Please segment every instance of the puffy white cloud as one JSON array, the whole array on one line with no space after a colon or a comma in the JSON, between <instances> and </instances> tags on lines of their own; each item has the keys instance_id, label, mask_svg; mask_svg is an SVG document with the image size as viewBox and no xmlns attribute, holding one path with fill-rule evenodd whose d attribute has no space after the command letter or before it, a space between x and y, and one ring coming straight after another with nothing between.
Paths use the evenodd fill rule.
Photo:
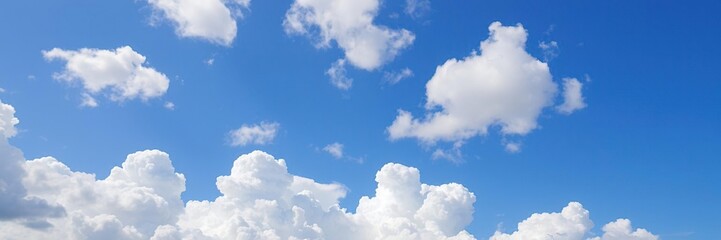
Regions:
<instances>
[{"instance_id":1,"label":"puffy white cloud","mask_svg":"<svg viewBox=\"0 0 721 240\"><path fill-rule=\"evenodd\" d=\"M45 232L50 236L61 236L65 239L147 239L153 235L158 226L177 223L178 215L183 212L183 202L179 196L185 189L185 179L183 175L175 172L167 154L157 150L147 150L130 154L120 167L113 168L106 179L97 180L93 174L72 171L61 162L51 157L46 157L27 161L24 167L28 174L23 181L28 190L29 195L63 206L70 215L66 218L57 218L49 221L57 227Z\"/></svg>"},{"instance_id":2,"label":"puffy white cloud","mask_svg":"<svg viewBox=\"0 0 721 240\"><path fill-rule=\"evenodd\" d=\"M15 135L14 125L18 123L12 106L0 103L1 136L0 141L0 219L0 239L152 239L156 240L203 239L443 239L476 239L465 230L473 218L475 195L458 183L431 185L421 183L419 169L394 163L385 164L377 173L375 195L361 198L354 213L339 206L339 199L345 197L347 191L344 186L336 183L325 184L289 173L285 162L259 150L243 155L235 160L229 175L217 177L216 185L222 195L211 201L189 201L184 205L180 197L185 188L185 176L175 172L168 154L157 150L140 151L129 155L120 167L114 167L106 179L96 179L94 174L73 171L55 158L47 157L26 161L20 151L7 143L7 136ZM589 218L589 212L579 203L571 202L559 213L545 213L535 214L518 224L518 231L508 234L497 231L490 240L537 239L557 239L580 240L589 235L593 224ZM620 219L603 227L604 234L591 240L655 240L659 238L644 229L632 230L630 220Z\"/></svg>"},{"instance_id":3,"label":"puffy white cloud","mask_svg":"<svg viewBox=\"0 0 721 240\"><path fill-rule=\"evenodd\" d=\"M344 152L343 151L344 145L340 143L336 142L327 145L322 149L331 155L336 158L341 158L344 156Z\"/></svg>"},{"instance_id":4,"label":"puffy white cloud","mask_svg":"<svg viewBox=\"0 0 721 240\"><path fill-rule=\"evenodd\" d=\"M586 238L589 234L593 224L589 217L589 211L583 208L581 204L577 202L571 202L558 213L537 213L533 214L527 219L518 224L518 230L510 234L500 232L496 231L494 235L490 237L490 240L579 240L587 239L590 240L657 240L659 236L656 236L644 229L637 229L632 232L631 222L626 219L619 219L613 222L606 224L603 228L604 234L600 237Z\"/></svg>"},{"instance_id":5,"label":"puffy white cloud","mask_svg":"<svg viewBox=\"0 0 721 240\"><path fill-rule=\"evenodd\" d=\"M433 145L438 141L462 142L473 137L487 134L489 127L498 126L503 135L525 135L538 127L537 119L544 109L552 105L557 94L557 84L553 81L548 65L532 56L525 50L527 33L522 25L504 26L497 21L489 26L490 36L480 44L480 52L475 51L469 56L463 59L451 59L436 68L436 72L426 85L426 115L421 118L416 118L408 111L400 110L394 121L387 129L390 139L395 140L403 138L417 138L425 144Z\"/></svg>"},{"instance_id":6,"label":"puffy white cloud","mask_svg":"<svg viewBox=\"0 0 721 240\"><path fill-rule=\"evenodd\" d=\"M577 110L583 109L587 106L582 95L582 86L584 85L575 78L563 78L563 92L564 102L556 108L560 113L568 115L572 113Z\"/></svg>"},{"instance_id":7,"label":"puffy white cloud","mask_svg":"<svg viewBox=\"0 0 721 240\"><path fill-rule=\"evenodd\" d=\"M250 4L250 0L206 0L202 1L192 0L147 0L156 12L156 16L161 16L175 24L176 34L182 37L199 38L221 45L230 46L235 38L237 33L237 29L236 18L242 17L241 9L247 9Z\"/></svg>"},{"instance_id":8,"label":"puffy white cloud","mask_svg":"<svg viewBox=\"0 0 721 240\"><path fill-rule=\"evenodd\" d=\"M413 72L409 68L405 68L397 72L385 72L383 77L384 81L391 85L393 85L397 83L406 78L413 76Z\"/></svg>"},{"instance_id":9,"label":"puffy white cloud","mask_svg":"<svg viewBox=\"0 0 721 240\"><path fill-rule=\"evenodd\" d=\"M391 163L384 166L375 177L378 185L375 197L365 197L361 199L355 214L347 212L338 206L338 199L346 195L345 187L337 184L321 184L309 179L289 174L285 162L260 151L256 151L240 157L235 161L230 176L220 176L217 181L218 188L223 195L212 201L190 201L178 224L179 228L187 231L198 230L207 236L216 239L418 239L445 239L453 235L458 239L473 239L463 228L471 222L475 196L461 185L453 183L439 186L420 184L418 169Z\"/></svg>"},{"instance_id":10,"label":"puffy white cloud","mask_svg":"<svg viewBox=\"0 0 721 240\"><path fill-rule=\"evenodd\" d=\"M452 59L437 68L436 72L426 86L427 103L426 108L429 112L423 120L414 119L411 113L402 110L388 130L391 139L415 137L425 142L432 143L438 140L456 141L487 133L488 126L499 125L503 134L526 134L537 127L536 119L543 108L552 104L556 91L556 84L552 81L548 66L530 55L524 50L527 34L522 25L512 26L503 26L497 21L489 26L490 37L481 43L481 53L472 55L461 60Z\"/></svg>"},{"instance_id":11,"label":"puffy white cloud","mask_svg":"<svg viewBox=\"0 0 721 240\"><path fill-rule=\"evenodd\" d=\"M16 135L17 131L15 125L19 123L19 119L15 117L15 111L14 107L8 104L5 104L0 101L0 138L5 139L11 138Z\"/></svg>"},{"instance_id":12,"label":"puffy white cloud","mask_svg":"<svg viewBox=\"0 0 721 240\"><path fill-rule=\"evenodd\" d=\"M405 13L414 18L423 16L425 14L429 11L431 10L431 5L430 0L406 0Z\"/></svg>"},{"instance_id":13,"label":"puffy white cloud","mask_svg":"<svg viewBox=\"0 0 721 240\"><path fill-rule=\"evenodd\" d=\"M326 75L330 77L331 84L337 88L341 90L347 90L352 87L353 79L348 77L347 78L345 65L346 61L345 59L339 59L331 65L331 67L326 71Z\"/></svg>"},{"instance_id":14,"label":"puffy white cloud","mask_svg":"<svg viewBox=\"0 0 721 240\"><path fill-rule=\"evenodd\" d=\"M374 20L378 12L379 0L295 0L291 7L287 12L283 23L286 33L291 34L305 35L316 40L316 47L329 47L333 40L338 46L344 50L346 59L354 66L367 70L373 70L394 58L403 49L411 45L415 37L410 31L404 29L396 30L373 24Z\"/></svg>"},{"instance_id":15,"label":"puffy white cloud","mask_svg":"<svg viewBox=\"0 0 721 240\"><path fill-rule=\"evenodd\" d=\"M518 230L510 234L501 233L497 231L489 240L526 240L530 239L537 240L581 240L593 226L592 222L589 218L589 213L579 202L572 202L565 206L560 213L537 213L532 215L527 219L518 224Z\"/></svg>"},{"instance_id":16,"label":"puffy white cloud","mask_svg":"<svg viewBox=\"0 0 721 240\"><path fill-rule=\"evenodd\" d=\"M15 110L11 105L5 104L0 101L0 221L8 221L13 220L32 228L45 228L49 226L45 218L49 217L53 218L65 216L65 211L62 207L50 204L45 200L28 195L27 190L21 181L26 174L22 166L24 159L21 151L9 144L8 138L15 136L17 132L15 126L20 121L14 116Z\"/></svg>"},{"instance_id":17,"label":"puffy white cloud","mask_svg":"<svg viewBox=\"0 0 721 240\"><path fill-rule=\"evenodd\" d=\"M600 237L596 237L589 240L656 240L660 238L644 229L640 228L632 231L631 221L627 219L617 219L616 221L606 224L603 228L604 234Z\"/></svg>"},{"instance_id":18,"label":"puffy white cloud","mask_svg":"<svg viewBox=\"0 0 721 240\"><path fill-rule=\"evenodd\" d=\"M250 125L244 124L238 129L230 131L231 146L244 146L250 144L255 144L262 145L271 143L274 139L280 127L280 124L275 122L261 122L260 124Z\"/></svg>"},{"instance_id":19,"label":"puffy white cloud","mask_svg":"<svg viewBox=\"0 0 721 240\"><path fill-rule=\"evenodd\" d=\"M68 82L78 81L84 86L83 101L84 106L94 107L98 104L93 97L107 89L111 100L119 102L139 98L144 101L164 95L169 87L169 80L164 74L144 65L146 61L146 57L136 52L129 45L112 50L82 48L78 50L66 50L55 48L49 51L43 51L44 56L48 61L57 59L66 61L65 70L54 74L54 78Z\"/></svg>"}]
</instances>

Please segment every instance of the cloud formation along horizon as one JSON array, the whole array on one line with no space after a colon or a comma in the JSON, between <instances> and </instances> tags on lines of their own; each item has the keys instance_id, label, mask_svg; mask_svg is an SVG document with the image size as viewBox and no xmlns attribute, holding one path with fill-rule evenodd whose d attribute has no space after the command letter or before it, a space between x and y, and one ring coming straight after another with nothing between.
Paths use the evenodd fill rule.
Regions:
<instances>
[{"instance_id":1,"label":"cloud formation along horizon","mask_svg":"<svg viewBox=\"0 0 721 240\"><path fill-rule=\"evenodd\" d=\"M553 81L548 65L532 56L526 50L527 31L520 23L514 26L504 26L499 22L494 22L488 27L489 37L480 43L480 52L474 51L471 55L459 60L454 58L437 67L435 73L426 85L425 117L415 118L409 111L399 110L396 118L387 129L390 139L415 138L427 145L432 145L439 141L445 141L463 144L469 138L487 135L489 127L498 126L503 135L526 135L539 126L537 120L544 109L553 105L557 94L557 83ZM576 81L566 86L568 103L560 108L569 113L579 108L579 100L582 100L580 83Z\"/></svg>"},{"instance_id":2,"label":"cloud formation along horizon","mask_svg":"<svg viewBox=\"0 0 721 240\"><path fill-rule=\"evenodd\" d=\"M10 145L7 140L16 134L15 125L19 123L12 106L0 102L0 154L3 168L0 168L0 182L4 187L0 196L0 238L7 239L179 239L477 239L464 229L472 222L476 196L459 183L431 185L421 183L419 169L394 163L385 164L377 173L375 196L362 196L354 213L339 206L339 199L345 197L347 189L338 183L323 184L288 172L285 161L260 151L251 152L236 159L229 175L217 177L216 185L222 195L213 200L189 201L184 204L180 194L186 190L184 174L176 173L168 154L158 150L147 150L129 154L120 167L114 167L106 179L98 179L92 174L74 171L52 156L25 161L20 150ZM518 231L508 234L496 232L490 240L536 239L559 239L580 240L591 236L592 223L589 218L589 212L579 203L572 202L559 213L535 214L518 224ZM644 229L633 230L629 220L621 219L603 226L604 234L592 240L655 240L659 238Z\"/></svg>"}]
</instances>

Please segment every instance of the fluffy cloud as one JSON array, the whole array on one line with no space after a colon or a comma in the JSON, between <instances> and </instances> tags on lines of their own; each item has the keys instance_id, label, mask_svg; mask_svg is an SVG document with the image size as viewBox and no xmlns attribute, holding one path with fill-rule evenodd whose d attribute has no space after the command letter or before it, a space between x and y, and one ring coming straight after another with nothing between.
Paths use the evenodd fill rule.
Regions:
<instances>
[{"instance_id":1,"label":"fluffy cloud","mask_svg":"<svg viewBox=\"0 0 721 240\"><path fill-rule=\"evenodd\" d=\"M607 224L603 228L604 233L603 236L599 237L592 238L591 240L656 240L660 238L646 230L640 228L632 231L631 221L627 219L619 219L615 221Z\"/></svg>"},{"instance_id":2,"label":"fluffy cloud","mask_svg":"<svg viewBox=\"0 0 721 240\"><path fill-rule=\"evenodd\" d=\"M262 145L271 143L274 139L281 124L274 122L261 122L260 124L250 125L244 124L238 129L230 131L231 146L244 146L250 144L255 144Z\"/></svg>"},{"instance_id":3,"label":"fluffy cloud","mask_svg":"<svg viewBox=\"0 0 721 240\"><path fill-rule=\"evenodd\" d=\"M373 70L394 58L403 49L410 45L414 39L414 35L409 31L404 29L396 30L390 29L384 26L375 25L373 21L378 13L379 5L379 0L295 0L291 7L287 12L283 23L286 33L304 35L316 39L316 47L329 47L333 40L338 46L344 50L346 59L354 66L367 70Z\"/></svg>"},{"instance_id":4,"label":"fluffy cloud","mask_svg":"<svg viewBox=\"0 0 721 240\"><path fill-rule=\"evenodd\" d=\"M392 125L387 128L391 141L402 138L416 138L427 144L433 144L439 140L457 142L461 142L475 136L487 134L489 127L498 126L504 135L525 135L538 127L537 118L545 108L552 105L557 92L557 84L553 81L547 64L538 60L525 51L527 32L520 24L513 26L503 26L498 21L489 25L490 37L480 43L480 53L475 52L462 60L450 59L436 69L435 73L426 85L426 93L427 101L425 105L427 113L423 118L417 119L408 111L400 110Z\"/></svg>"},{"instance_id":5,"label":"fluffy cloud","mask_svg":"<svg viewBox=\"0 0 721 240\"><path fill-rule=\"evenodd\" d=\"M391 163L384 166L376 175L378 185L375 196L361 199L355 214L347 212L338 206L338 199L346 195L345 187L337 184L321 184L309 179L289 174L284 160L278 160L263 152L256 151L240 157L235 161L230 175L218 177L217 187L223 195L212 201L189 201L178 223L179 229L187 232L198 231L214 239L445 239L452 236L456 239L472 239L471 235L462 229L470 223L475 196L462 186L454 183L437 186L421 184L418 169Z\"/></svg>"},{"instance_id":6,"label":"fluffy cloud","mask_svg":"<svg viewBox=\"0 0 721 240\"><path fill-rule=\"evenodd\" d=\"M337 158L341 158L344 156L344 152L343 151L344 145L340 143L336 142L334 142L334 143L326 145L323 149L325 151L330 154L334 157Z\"/></svg>"},{"instance_id":7,"label":"fluffy cloud","mask_svg":"<svg viewBox=\"0 0 721 240\"><path fill-rule=\"evenodd\" d=\"M54 74L54 78L68 82L80 81L85 91L83 95L83 105L91 107L98 106L94 96L100 94L105 90L109 90L110 100L119 102L138 98L144 101L164 95L169 87L169 79L163 74L150 67L144 66L147 57L135 52L129 45L112 50L94 49L83 48L79 50L66 50L55 48L49 51L43 51L44 57L48 60L62 60L67 62L64 71Z\"/></svg>"},{"instance_id":8,"label":"fluffy cloud","mask_svg":"<svg viewBox=\"0 0 721 240\"><path fill-rule=\"evenodd\" d=\"M235 38L237 33L237 29L236 18L242 17L241 10L249 7L251 0L207 0L203 1L189 0L147 0L156 12L156 16L161 16L175 24L176 34L182 37L199 38L221 45L230 46Z\"/></svg>"},{"instance_id":9,"label":"fluffy cloud","mask_svg":"<svg viewBox=\"0 0 721 240\"><path fill-rule=\"evenodd\" d=\"M587 106L582 95L582 86L584 85L575 78L563 78L563 94L564 102L556 108L560 113L568 115L572 113L577 110L583 109Z\"/></svg>"},{"instance_id":10,"label":"fluffy cloud","mask_svg":"<svg viewBox=\"0 0 721 240\"><path fill-rule=\"evenodd\" d=\"M73 171L52 156L26 161L20 151L7 143L7 137L16 134L14 125L18 123L12 106L0 103L0 167L0 238L12 240L18 239L142 239L165 240L196 239L438 239L476 239L464 229L471 223L474 210L475 195L462 185L455 183L432 185L421 183L419 169L394 163L385 164L377 173L375 195L362 197L354 213L339 206L339 199L345 197L347 189L338 183L325 184L289 173L285 162L259 150L243 155L235 160L229 175L217 177L216 185L221 195L214 200L189 201L184 205L180 197L185 188L184 174L176 173L168 154L157 150L140 151L129 155L121 165L113 168L107 178L98 180L94 174ZM580 203L572 202L559 213L547 213L535 214L518 224L518 231L508 234L497 231L490 240L539 239L558 239L581 240L590 235L592 224L589 213ZM655 240L659 238L644 229L633 230L629 220L620 219L603 227L604 234L591 240Z\"/></svg>"},{"instance_id":11,"label":"fluffy cloud","mask_svg":"<svg viewBox=\"0 0 721 240\"><path fill-rule=\"evenodd\" d=\"M583 208L582 204L575 202L571 202L558 213L537 213L533 214L527 219L518 224L518 230L510 234L503 233L498 230L489 240L525 240L529 239L540 240L582 240L588 235L593 224L589 217L589 211ZM614 222L606 224L603 228L604 233L602 237L587 238L590 240L656 240L659 238L644 229L637 229L632 232L631 224L629 220L625 219L619 219Z\"/></svg>"},{"instance_id":12,"label":"fluffy cloud","mask_svg":"<svg viewBox=\"0 0 721 240\"><path fill-rule=\"evenodd\" d=\"M54 218L65 216L65 211L62 207L50 204L45 200L28 195L26 187L23 185L22 180L27 174L23 169L24 158L21 151L9 144L8 138L13 137L17 132L14 126L20 122L14 115L16 110L10 105L0 102L0 221L14 221L32 228L45 228L49 225L45 219L49 217Z\"/></svg>"},{"instance_id":13,"label":"fluffy cloud","mask_svg":"<svg viewBox=\"0 0 721 240\"><path fill-rule=\"evenodd\" d=\"M533 214L529 218L518 224L518 231L508 234L497 232L489 239L493 240L520 240L524 239L553 240L581 240L588 231L593 227L593 223L589 218L589 213L580 203L572 202L565 206L560 213L547 213Z\"/></svg>"}]
</instances>

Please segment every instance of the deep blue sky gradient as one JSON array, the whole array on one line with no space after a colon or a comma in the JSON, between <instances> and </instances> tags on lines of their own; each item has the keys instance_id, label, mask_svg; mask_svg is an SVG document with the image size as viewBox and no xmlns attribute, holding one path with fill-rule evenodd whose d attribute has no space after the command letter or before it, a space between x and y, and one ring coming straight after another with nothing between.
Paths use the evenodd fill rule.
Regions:
<instances>
[{"instance_id":1,"label":"deep blue sky gradient","mask_svg":"<svg viewBox=\"0 0 721 240\"><path fill-rule=\"evenodd\" d=\"M17 109L21 133L10 141L21 148L28 159L52 155L76 171L94 173L101 179L128 154L140 150L156 148L169 153L177 171L185 174L188 183L183 199L213 199L219 194L214 185L216 176L228 174L234 158L257 148L288 161L289 172L324 182L341 182L351 190L341 205L353 211L360 196L374 194L374 174L384 164L391 161L420 168L422 181L433 185L458 181L477 195L474 220L468 230L481 240L490 236L499 224L507 231L534 212L558 211L570 201L580 201L590 212L598 234L602 225L621 217L666 239L713 239L719 236L721 209L721 74L721 1L432 1L432 10L416 20L402 13L402 1L384 1L375 23L393 28L405 28L415 33L416 41L393 61L372 73L350 67L348 75L355 79L352 90L345 92L332 87L324 71L344 53L337 48L317 49L306 38L285 35L281 23L291 1L253 1L249 12L238 22L238 35L230 48L214 45L203 40L178 38L169 23L149 26L151 11L143 1L26 1L7 1L0 9L0 87L6 90L0 98ZM567 117L548 109L539 117L540 128L523 137L513 137L523 142L521 153L505 153L496 128L488 136L472 138L463 148L464 164L431 159L432 150L411 139L389 141L385 131L401 108L421 116L425 99L425 85L439 65L451 58L464 58L488 36L487 26L494 21L524 25L529 34L527 50L540 59L543 55L538 42L558 41L560 55L549 62L554 79L590 76L583 88L588 107ZM98 109L79 108L81 88L52 80L52 74L61 70L64 63L44 61L41 51L57 47L65 49L91 48L112 49L126 45L147 57L149 65L171 78L170 90L164 97L144 102L128 101L119 105L101 97ZM226 137L229 130L262 121L277 121L282 128L272 145L231 147ZM318 149L335 141L345 144L345 154L364 159L364 163L335 159ZM408 66L415 75L392 86L382 83L383 71L397 71ZM176 103L174 112L161 107L166 100ZM210 67L203 62L211 57L216 61Z\"/></svg>"}]
</instances>

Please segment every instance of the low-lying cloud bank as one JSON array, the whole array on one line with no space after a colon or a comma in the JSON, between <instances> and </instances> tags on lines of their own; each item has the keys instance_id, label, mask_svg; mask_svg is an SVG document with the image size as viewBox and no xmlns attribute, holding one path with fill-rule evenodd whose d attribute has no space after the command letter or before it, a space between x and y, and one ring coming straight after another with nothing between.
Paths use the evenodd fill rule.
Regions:
<instances>
[{"instance_id":1,"label":"low-lying cloud bank","mask_svg":"<svg viewBox=\"0 0 721 240\"><path fill-rule=\"evenodd\" d=\"M339 199L345 197L347 188L337 183L326 184L289 173L285 162L259 150L236 158L229 175L218 177L216 184L222 195L213 200L183 202L180 196L185 189L185 176L175 171L168 154L158 150L147 150L130 154L121 166L113 168L107 178L98 180L94 174L73 171L52 156L26 161L20 150L9 144L8 139L16 134L15 126L19 121L12 106L0 102L0 208L0 239L152 239L156 240L185 239L477 239L464 229L471 223L476 196L461 184L451 183L436 186L421 183L419 169L394 163L385 164L376 175L377 188L374 196L363 196L354 213L339 206ZM518 231L508 234L497 232L489 239L583 239L591 236L592 223L589 218L589 212L578 203L572 202L559 213L535 214L518 225ZM620 219L603 227L604 234L592 240L631 239L657 239L658 237L643 229L632 230L629 220Z\"/></svg>"}]
</instances>

